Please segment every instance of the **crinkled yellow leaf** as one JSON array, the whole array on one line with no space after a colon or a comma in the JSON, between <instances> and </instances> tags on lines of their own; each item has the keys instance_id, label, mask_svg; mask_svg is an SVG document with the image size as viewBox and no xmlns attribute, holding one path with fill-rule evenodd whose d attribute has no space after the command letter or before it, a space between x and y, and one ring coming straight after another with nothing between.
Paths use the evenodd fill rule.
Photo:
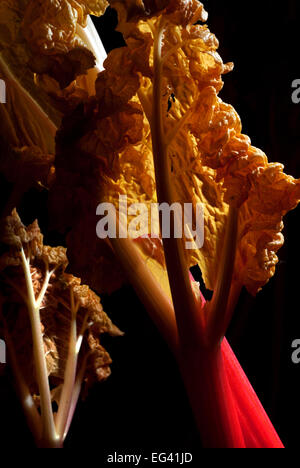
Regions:
<instances>
[{"instance_id":1,"label":"crinkled yellow leaf","mask_svg":"<svg viewBox=\"0 0 300 468\"><path fill-rule=\"evenodd\" d=\"M84 227L88 221L96 225L96 207L100 202L110 201L118 208L119 195L128 195L128 203L142 202L148 205L156 201L155 181L150 128L152 120L153 78L153 46L155 37L162 27L162 102L165 143L167 147L175 202L192 203L194 210L197 203L202 203L204 208L204 246L186 253L188 265L199 264L207 288L214 289L222 250L229 206L233 205L239 209L238 243L234 276L254 295L274 273L277 260L276 252L282 244L282 217L289 210L295 207L299 200L299 182L284 174L281 165L269 164L265 154L251 145L250 139L243 134L240 118L232 106L223 102L218 95L223 86L222 75L230 71L234 65L224 64L218 53L218 41L206 25L194 24L197 20L205 20L207 16L201 3L195 0L145 1L129 0L125 2L114 1L108 2L118 11L119 19L118 29L123 33L128 46L112 52L105 62L105 71L99 75L96 86L96 96L75 113L72 118L65 119L58 139L57 182L53 192L53 212L62 228L72 228L68 237L72 240L71 256L76 264L76 253L82 244L94 246L92 255L80 260L80 271L87 273L89 281L95 281L98 289L107 286L95 278L97 268L104 259L113 267L113 256L108 260L107 252L101 256L102 246L109 250L109 245L95 239L94 231L84 236ZM145 239L138 244L156 264L159 272L165 267L151 256ZM110 282L111 289L120 283ZM73 126L78 130L74 138Z\"/></svg>"},{"instance_id":2,"label":"crinkled yellow leaf","mask_svg":"<svg viewBox=\"0 0 300 468\"><path fill-rule=\"evenodd\" d=\"M153 65L152 48L144 57L143 68L140 67L140 51L145 50L143 44L151 44L160 27L164 30L162 41L162 81L164 101L162 105L166 110L164 116L164 129L174 184L174 199L182 202L198 200L205 206L205 238L203 248L193 252L192 258L199 263L207 288L214 289L229 204L234 204L240 208L239 231L235 275L254 295L274 273L277 260L276 252L282 244L282 218L285 213L296 206L300 198L299 182L284 174L282 165L269 164L266 156L251 145L250 139L241 133L242 129L240 119L234 109L219 98L218 94L223 85L221 75L232 69L232 64L224 65L217 51L218 41L205 25L194 25L196 19L206 20L206 15L200 2L193 0L187 1L173 0L169 2L142 2L132 1L127 3L111 1L119 12L119 29L124 34L130 53L126 52L127 59L131 55L134 72L140 76L147 67L151 70L140 82L139 96L150 121L152 92L151 71ZM139 36L139 45L134 39ZM131 18L134 10L135 21Z\"/></svg>"},{"instance_id":3,"label":"crinkled yellow leaf","mask_svg":"<svg viewBox=\"0 0 300 468\"><path fill-rule=\"evenodd\" d=\"M103 14L107 6L106 0L96 0L92 1L84 0L44 0L40 2L36 2L36 0L28 0L23 22L23 27L24 35L31 47L38 53L46 53L50 54L65 53L79 46L86 46L77 34L77 25L86 26L87 22L87 15L91 14L99 16Z\"/></svg>"},{"instance_id":4,"label":"crinkled yellow leaf","mask_svg":"<svg viewBox=\"0 0 300 468\"><path fill-rule=\"evenodd\" d=\"M6 84L6 103L0 105L0 169L8 179L24 189L36 182L48 183L53 169L52 165L55 151L55 135L61 121L62 112L74 107L83 99L94 93L95 74L91 69L95 63L93 43L93 26L89 20L87 28L84 28L88 13L102 14L107 6L105 1L91 2L46 1L41 2L26 0L1 0L0 5L0 77ZM101 61L101 51L97 56L97 62ZM89 73L86 78L82 77L88 69ZM22 173L25 168L27 177Z\"/></svg>"}]
</instances>

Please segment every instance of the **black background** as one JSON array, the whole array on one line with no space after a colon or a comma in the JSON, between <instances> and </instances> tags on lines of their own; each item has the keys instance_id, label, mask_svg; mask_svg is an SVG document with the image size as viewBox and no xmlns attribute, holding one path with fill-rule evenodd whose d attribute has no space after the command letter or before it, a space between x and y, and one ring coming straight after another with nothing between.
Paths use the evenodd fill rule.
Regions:
<instances>
[{"instance_id":1,"label":"black background","mask_svg":"<svg viewBox=\"0 0 300 468\"><path fill-rule=\"evenodd\" d=\"M201 446L177 368L172 356L130 287L124 287L121 291L103 299L106 310L115 322L125 333L125 338L104 340L113 358L112 375L104 384L96 385L85 402L80 403L66 443L66 448L97 449L100 464L107 454L115 450L123 451L166 449L192 449L195 455ZM245 2L210 0L204 3L209 15L208 25L220 40L220 53L224 61L233 61L236 67L231 74L224 77L225 85L221 93L221 98L235 106L243 121L243 132L250 136L253 144L266 152L270 160L284 163L286 172L300 178L300 105L291 103L292 81L300 77L299 35L300 7L298 0L287 0L282 7L269 0ZM299 264L300 258L298 241L299 209L285 216L285 232L286 244L279 252L280 261L275 276L255 299L243 291L228 335L228 339L283 441L288 448L297 447L300 433L298 422L300 418L300 367L291 362L292 340L300 338L299 277ZM33 447L20 407L6 378L0 376L0 447ZM46 194L36 195L32 190L27 196L20 211L26 224L38 216L42 228L47 225ZM109 10L104 17L95 22L107 51L123 43L120 36L112 30L116 23L115 15ZM55 234L46 232L46 242L54 242Z\"/></svg>"}]
</instances>

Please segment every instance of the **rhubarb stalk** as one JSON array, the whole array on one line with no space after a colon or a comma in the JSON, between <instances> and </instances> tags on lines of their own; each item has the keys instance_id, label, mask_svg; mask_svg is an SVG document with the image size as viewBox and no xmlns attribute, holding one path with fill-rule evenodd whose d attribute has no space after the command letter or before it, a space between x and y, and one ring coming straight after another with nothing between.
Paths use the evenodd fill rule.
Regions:
<instances>
[{"instance_id":1,"label":"rhubarb stalk","mask_svg":"<svg viewBox=\"0 0 300 468\"><path fill-rule=\"evenodd\" d=\"M210 447L245 447L244 441L233 399L227 379L219 347L207 345L205 333L205 324L202 311L197 308L189 277L189 272L181 239L175 239L171 232L170 238L163 240L166 261L180 341L180 366L194 412L205 446ZM157 195L159 203L167 203L170 207L173 202L168 154L168 149L164 142L164 134L162 112L162 77L163 73L162 50L162 40L164 32L164 24L162 19L155 37L154 46L153 114L151 121L152 140L156 179ZM229 294L231 276L224 287L221 281L217 291L217 305L220 303L220 299ZM226 269L230 259L225 255L224 265ZM237 218L234 212L232 225Z\"/></svg>"},{"instance_id":2,"label":"rhubarb stalk","mask_svg":"<svg viewBox=\"0 0 300 468\"><path fill-rule=\"evenodd\" d=\"M190 386L194 385L194 374L198 375L202 388L198 394L194 389L192 393L192 408L197 411L199 424L205 446L216 446L218 437L221 446L226 445L231 447L235 445L250 448L284 448L272 424L225 337L220 346L216 348L212 354L204 349L195 370L186 362L188 370L184 370L184 364L181 371L185 374L186 382L190 380ZM171 299L168 299L149 270L133 241L129 239L112 239L113 248L129 279L153 320L173 351L178 360L180 352L177 325ZM235 418L234 422L239 428L232 433L231 429L224 427L225 422L219 415L225 410L219 405L226 400L226 413L231 409ZM227 315L231 315L233 305L231 300L229 300ZM202 295L198 305L199 309L203 308L205 301ZM212 403L212 413L208 406L208 397ZM222 421L223 433L221 436L219 426ZM226 439L222 438L227 429L230 435L225 434ZM238 443L232 441L233 436ZM216 424L211 423L214 418ZM213 425L217 427L216 433ZM209 396L212 391L214 396ZM238 415L239 422L235 419ZM191 275L191 281L194 281Z\"/></svg>"},{"instance_id":3,"label":"rhubarb stalk","mask_svg":"<svg viewBox=\"0 0 300 468\"><path fill-rule=\"evenodd\" d=\"M201 317L198 313L194 296L190 282L186 259L182 245L182 239L178 239L174 237L174 220L171 219L171 233L170 238L163 238L164 251L173 301L180 338L182 345L190 347L199 344L203 336L202 332ZM155 36L154 47L153 109L153 115L150 121L156 181L156 190L159 203L166 203L171 206L173 201L168 154L168 149L164 142L164 137L163 122L161 105L162 101L162 75L163 71L162 54L162 41L164 30L164 24L162 19ZM187 320L186 311L189 313L189 320Z\"/></svg>"},{"instance_id":4,"label":"rhubarb stalk","mask_svg":"<svg viewBox=\"0 0 300 468\"><path fill-rule=\"evenodd\" d=\"M21 249L22 266L23 268L26 284L28 298L27 303L32 332L34 358L38 385L39 389L41 405L42 429L42 435L41 446L45 446L49 448L54 448L60 446L60 442L56 432L52 409L52 405L48 375L44 349L44 344L41 327L40 312L40 306L47 288L51 274L46 274L46 276L43 288L37 300L36 300L31 276L29 258L27 259L23 249Z\"/></svg>"}]
</instances>

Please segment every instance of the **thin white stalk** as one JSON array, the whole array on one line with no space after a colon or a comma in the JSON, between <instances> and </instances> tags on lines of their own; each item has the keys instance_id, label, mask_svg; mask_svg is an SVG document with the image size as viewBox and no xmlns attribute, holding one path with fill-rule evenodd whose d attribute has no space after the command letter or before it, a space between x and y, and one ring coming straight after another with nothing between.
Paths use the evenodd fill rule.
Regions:
<instances>
[{"instance_id":1,"label":"thin white stalk","mask_svg":"<svg viewBox=\"0 0 300 468\"><path fill-rule=\"evenodd\" d=\"M22 247L21 252L22 265L24 273L26 284L28 298L27 299L27 306L31 325L33 344L33 351L36 371L37 381L39 389L40 397L42 424L42 438L45 445L57 446L59 442L56 432L54 422L50 389L44 349L44 343L42 333L39 307L37 305L31 276L29 260L26 257Z\"/></svg>"},{"instance_id":2,"label":"thin white stalk","mask_svg":"<svg viewBox=\"0 0 300 468\"><path fill-rule=\"evenodd\" d=\"M84 42L85 44L94 55L96 59L96 65L100 72L104 69L103 65L104 59L105 61L107 55L104 47L96 29L93 22L91 17L88 15L87 26L84 28L79 25L76 26L76 31L79 36Z\"/></svg>"},{"instance_id":3,"label":"thin white stalk","mask_svg":"<svg viewBox=\"0 0 300 468\"><path fill-rule=\"evenodd\" d=\"M64 429L63 439L64 441L69 431L72 421L76 408L79 398L85 373L86 369L87 362L89 355L88 353L84 358L79 371L77 375L75 383L73 389L71 403L67 420L66 425Z\"/></svg>"},{"instance_id":4,"label":"thin white stalk","mask_svg":"<svg viewBox=\"0 0 300 468\"><path fill-rule=\"evenodd\" d=\"M88 322L89 314L87 313L84 318L84 320L79 333L76 344L76 352L78 356L80 351L82 344L83 340L85 331L86 331L89 325Z\"/></svg>"},{"instance_id":5,"label":"thin white stalk","mask_svg":"<svg viewBox=\"0 0 300 468\"><path fill-rule=\"evenodd\" d=\"M41 305L47 290L49 285L50 280L54 272L54 270L49 272L47 268L45 275L45 277L43 285L38 297L36 301L36 305L40 310Z\"/></svg>"},{"instance_id":6,"label":"thin white stalk","mask_svg":"<svg viewBox=\"0 0 300 468\"><path fill-rule=\"evenodd\" d=\"M76 320L79 304L75 304L74 299L74 293L72 288L70 292L71 300L71 322L70 327L69 348L67 361L65 370L63 386L59 404L58 412L56 418L56 428L60 438L63 438L64 433L67 422L70 409L76 376L77 362L78 358L77 347L77 320Z\"/></svg>"}]
</instances>

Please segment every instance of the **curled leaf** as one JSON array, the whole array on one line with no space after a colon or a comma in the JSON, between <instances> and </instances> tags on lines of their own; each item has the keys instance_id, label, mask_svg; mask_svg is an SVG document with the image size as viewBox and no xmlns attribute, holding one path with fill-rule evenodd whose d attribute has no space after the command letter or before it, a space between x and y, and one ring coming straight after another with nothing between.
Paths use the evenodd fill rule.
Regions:
<instances>
[{"instance_id":1,"label":"curled leaf","mask_svg":"<svg viewBox=\"0 0 300 468\"><path fill-rule=\"evenodd\" d=\"M0 105L0 170L10 182L14 183L15 194L14 201L18 200L27 189L36 183L48 186L52 179L54 170L53 163L55 151L55 135L61 121L62 113L74 108L79 102L95 92L95 67L94 28L87 16L90 13L103 14L107 3L103 1L89 2L69 2L65 0L56 1L4 0L0 2L0 78L4 81L6 89L6 103ZM97 63L101 62L101 51L97 56ZM8 214L14 206L10 206L6 210Z\"/></svg>"}]
</instances>

